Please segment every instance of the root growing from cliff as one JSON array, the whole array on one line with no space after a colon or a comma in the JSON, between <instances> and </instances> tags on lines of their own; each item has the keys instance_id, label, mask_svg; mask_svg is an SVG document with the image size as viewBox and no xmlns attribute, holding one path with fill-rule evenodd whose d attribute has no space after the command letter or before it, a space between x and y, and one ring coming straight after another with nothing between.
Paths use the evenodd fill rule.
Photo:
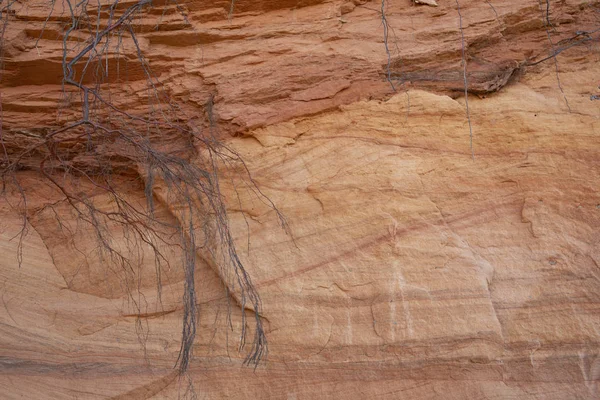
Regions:
<instances>
[{"instance_id":1,"label":"root growing from cliff","mask_svg":"<svg viewBox=\"0 0 600 400\"><path fill-rule=\"evenodd\" d=\"M459 2L460 1L456 0L457 11L459 19L459 28L461 36L461 53L463 73L466 113L469 129L470 149L471 153L471 157L474 161L473 132L470 113L469 107L468 96L468 87L467 68L467 64L464 33L462 20L462 16Z\"/></svg>"},{"instance_id":2,"label":"root growing from cliff","mask_svg":"<svg viewBox=\"0 0 600 400\"><path fill-rule=\"evenodd\" d=\"M387 57L386 74L386 78L391 87L394 92L397 92L393 82L391 78L391 54L390 49L388 44L389 34L389 27L385 11L385 7L386 5L385 0L381 0L381 17L383 29L384 43L386 53Z\"/></svg>"},{"instance_id":3,"label":"root growing from cliff","mask_svg":"<svg viewBox=\"0 0 600 400\"><path fill-rule=\"evenodd\" d=\"M571 108L561 83L560 78L559 67L557 55L558 54L551 36L550 30L554 28L550 20L550 0L545 0L545 12L543 9L544 15L544 24L548 41L550 45L552 54L553 54L552 58L554 62L556 79L558 88L562 95L569 112L571 112ZM542 5L540 0L540 7L542 10Z\"/></svg>"},{"instance_id":4,"label":"root growing from cliff","mask_svg":"<svg viewBox=\"0 0 600 400\"><path fill-rule=\"evenodd\" d=\"M7 169L10 164L10 159L4 136L3 125L4 127L2 104L2 92L0 92L0 153L2 158L0 160L0 173L2 177L0 191L0 195L5 192L7 184L12 184L18 191L20 200L18 204L11 204L10 206L17 208L27 209L27 199L23 190L15 176L12 170L5 179L4 173L4 169ZM12 11L12 7L16 2L16 0L0 0L0 85L2 82L2 73L4 69L5 45L5 37L6 31ZM27 216L23 213L21 228L18 235L17 256L17 260L19 267L23 262L23 241L28 232Z\"/></svg>"},{"instance_id":5,"label":"root growing from cliff","mask_svg":"<svg viewBox=\"0 0 600 400\"><path fill-rule=\"evenodd\" d=\"M400 54L397 37L394 28L389 23L386 13L386 4L385 0L382 0L380 11L379 11L381 18L383 29L383 34L384 46L387 58L387 62L384 69L385 69L386 79L390 86L393 92L397 92L392 73L392 54L389 43L389 34L392 33L394 39L393 44L396 50L396 54ZM407 98L407 108L405 117L407 121L410 113L410 95L407 87L406 86L404 91ZM394 62L401 64L403 60L398 60ZM400 81L400 85L402 86L402 82Z\"/></svg>"},{"instance_id":6,"label":"root growing from cliff","mask_svg":"<svg viewBox=\"0 0 600 400\"><path fill-rule=\"evenodd\" d=\"M95 236L98 256L123 279L129 301L139 316L143 313L145 300L141 294L138 271L140 260L134 257L148 247L154 256L158 299L161 304L161 269L170 261L161 248L168 246L181 249L184 275L183 314L181 345L176 365L181 376L188 370L192 356L199 311L195 285L197 257L202 257L213 266L224 283L227 294L236 300L242 311L240 350L245 348L249 335L248 326L254 329L251 345L244 363L256 366L267 353L267 343L261 319L262 304L251 278L238 255L229 224L225 200L221 190L221 179L229 175L240 175L259 199L273 209L285 228L285 220L272 202L258 189L241 157L220 141L214 111L214 93L208 94L203 114L197 124L171 100L162 83L153 73L136 36L136 21L142 13L152 7L151 0L122 4L117 0L107 4L64 0L70 21L63 37L63 92L66 100L80 109L80 116L73 119L65 109L66 122L58 129L44 131L23 148L10 152L6 148L0 119L0 176L3 194L11 190L21 195L21 204L11 204L23 217L18 258L19 266L22 262L22 239L27 232L28 218L37 210L29 210L20 171L32 171L43 176L75 214L78 221L87 225ZM149 112L142 114L129 112L111 95L110 86L119 83L120 77L111 84L108 65L117 63L117 72L122 62L134 64L145 76ZM142 181L147 204L135 203L122 194L121 176ZM155 216L156 187L161 187L162 201L168 205L177 222L169 223ZM131 247L127 250L116 244L111 231L117 227ZM2 33L7 26L11 2L2 4ZM139 318L135 328L143 346L147 335ZM246 320L246 307L255 315L253 324ZM108 197L110 204L99 204L97 198ZM55 8L52 4L44 29ZM173 230L179 233L174 238L167 233ZM59 219L59 212L50 205Z\"/></svg>"}]
</instances>

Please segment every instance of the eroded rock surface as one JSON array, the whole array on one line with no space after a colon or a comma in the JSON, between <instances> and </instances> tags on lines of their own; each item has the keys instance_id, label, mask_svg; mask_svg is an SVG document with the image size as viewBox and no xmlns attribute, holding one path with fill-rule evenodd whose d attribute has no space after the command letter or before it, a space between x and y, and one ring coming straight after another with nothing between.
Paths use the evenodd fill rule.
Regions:
<instances>
[{"instance_id":1,"label":"eroded rock surface","mask_svg":"<svg viewBox=\"0 0 600 400\"><path fill-rule=\"evenodd\" d=\"M19 193L9 193L0 205L0 385L5 398L77 398L170 399L185 395L190 379L198 398L351 399L596 399L600 394L600 123L598 47L594 30L600 28L598 2L552 1L549 28L545 2L495 1L459 1L467 53L468 106L472 129L472 147L466 108L457 3L440 1L437 7L387 0L391 73L398 91L394 94L385 78L387 65L379 1L236 2L231 20L229 2L191 2L183 4L190 28L172 6L166 14L148 12L140 18L142 48L169 93L191 115L212 97L222 135L244 158L255 182L289 219L290 236L280 229L275 213L252 192L225 180L223 184L238 250L262 298L270 355L256 370L241 366L244 353L237 352L241 310L226 299L218 272L199 255L197 282L200 323L189 378L179 379L173 369L180 346L183 279L178 248L168 248L171 263L163 272L160 299L156 289L156 273L149 250L140 245L131 251L146 256L132 276L111 269L96 255L94 237L36 171L18 172L28 197L30 213L20 268L17 261L21 225ZM39 24L48 15L41 2L15 6L16 18L9 26L2 85L3 137L12 152L27 146L32 135L43 135L56 127L61 95L61 3L42 35ZM114 95L133 112L143 112L143 78L132 65L131 74ZM131 201L144 202L144 188L138 177L123 175L118 183ZM173 205L158 201L156 214L174 221ZM128 238L116 229L114 234L127 248ZM60 118L77 113L75 107L64 110ZM543 61L554 49L560 56Z\"/></svg>"}]
</instances>

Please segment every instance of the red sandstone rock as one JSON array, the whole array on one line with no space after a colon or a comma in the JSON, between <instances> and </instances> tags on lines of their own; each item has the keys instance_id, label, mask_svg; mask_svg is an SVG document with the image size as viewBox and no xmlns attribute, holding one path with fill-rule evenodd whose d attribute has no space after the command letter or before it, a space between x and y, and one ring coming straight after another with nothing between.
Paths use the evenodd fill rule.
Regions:
<instances>
[{"instance_id":1,"label":"red sandstone rock","mask_svg":"<svg viewBox=\"0 0 600 400\"><path fill-rule=\"evenodd\" d=\"M386 60L379 2L354 1L354 10L338 1L237 1L230 21L228 1L182 3L190 28L172 6L166 14L146 11L140 21L140 45L170 96L194 117L213 94L221 133L246 161L256 183L289 219L291 238L279 228L275 213L250 192L225 179L222 185L238 250L262 298L270 356L255 370L240 366L245 353L237 353L241 323L239 307L232 306L233 333L228 327L228 304L219 273L198 250L197 286L200 322L189 377L199 398L350 399L479 399L596 399L600 394L600 119L598 49L597 37L599 5L582 1L551 2L551 46L544 23L546 6L509 0L460 2L465 39L470 113L473 136L472 159L466 110L458 15L454 2L442 2L435 8L388 0L386 10L390 28L391 69L398 91L395 95L386 81ZM164 271L161 302L157 294L155 268L147 248L136 272L134 290L96 254L93 233L78 221L56 192L36 171L20 171L19 176L28 197L30 212L21 268L17 264L20 196L10 192L0 202L0 383L2 398L77 398L170 399L186 393L187 379L179 380L172 369L180 347L183 279L178 248L164 246L173 264ZM60 1L42 35L40 24L47 16L46 2L19 3L7 28L2 90L2 137L12 154L78 115L77 97L59 118L63 5ZM133 60L127 81L111 86L115 100L133 113L145 113L145 79ZM140 178L129 173L115 178L130 202L145 201ZM176 224L174 211L159 183L156 188L157 215ZM137 326L134 298L143 303L142 324ZM127 250L127 238L115 227L113 237ZM543 63L553 47L565 51ZM110 208L110 199L98 195L97 203ZM72 152L78 166L90 161Z\"/></svg>"}]
</instances>

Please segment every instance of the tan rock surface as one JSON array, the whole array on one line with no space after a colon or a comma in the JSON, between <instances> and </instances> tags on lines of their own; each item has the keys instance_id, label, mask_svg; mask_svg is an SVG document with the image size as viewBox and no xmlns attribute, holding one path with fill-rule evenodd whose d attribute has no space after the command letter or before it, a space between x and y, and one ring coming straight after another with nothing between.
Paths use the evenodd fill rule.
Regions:
<instances>
[{"instance_id":1,"label":"tan rock surface","mask_svg":"<svg viewBox=\"0 0 600 400\"><path fill-rule=\"evenodd\" d=\"M199 398L348 399L596 399L600 397L600 103L591 99L600 85L597 40L564 50L558 58L560 92L553 60L524 68L548 55L549 47L542 6L514 1L460 1L467 43L474 160L471 151L463 88L458 18L454 2L438 1L438 7L412 6L408 0L388 3L388 19L395 32L392 71L408 82L393 96L385 79L386 58L378 2L355 2L354 10L340 2L236 2L237 16L227 21L228 2L192 2L185 5L194 30L184 27L174 13L166 16L165 30L153 31L156 16L147 18L143 49L171 93L191 113L213 93L221 131L238 134L227 141L244 157L255 181L289 219L291 238L279 228L275 213L250 192L239 188L239 203L232 182L223 182L238 249L262 298L270 356L255 370L240 365L244 354L237 352L241 312L231 305L233 330L228 330L228 304L221 279L208 263L199 262L197 280L200 323L189 377ZM44 207L61 200L35 172L19 171L31 208L21 268L17 264L19 230L18 195L9 193L0 204L0 398L75 398L170 399L185 395L189 383L172 372L180 346L183 277L177 249L170 248L171 267L165 268L160 302L157 295L155 271L148 248L133 248L146 256L132 276L110 268L95 252L92 234L65 206ZM60 97L60 31L53 19L40 42L40 57L32 45L39 33L33 20L44 20L43 9L34 4L17 10L18 20L7 29L10 44L2 84L3 133L11 151L27 146L30 135L43 134L56 124L56 102ZM553 2L553 43L568 46L598 25L598 2ZM130 89L144 86L135 74L117 95L139 113L145 104ZM132 201L143 201L143 187L136 177L122 176L119 183ZM159 203L157 214L171 220L174 204ZM126 249L127 236L116 228L113 234ZM136 307L141 305L143 319L137 323Z\"/></svg>"}]
</instances>

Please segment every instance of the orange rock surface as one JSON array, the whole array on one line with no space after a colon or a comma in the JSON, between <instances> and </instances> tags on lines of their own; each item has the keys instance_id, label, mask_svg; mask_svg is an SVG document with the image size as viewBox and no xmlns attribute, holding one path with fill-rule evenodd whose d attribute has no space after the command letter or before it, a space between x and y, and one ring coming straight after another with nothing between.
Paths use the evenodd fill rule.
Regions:
<instances>
[{"instance_id":1,"label":"orange rock surface","mask_svg":"<svg viewBox=\"0 0 600 400\"><path fill-rule=\"evenodd\" d=\"M240 308L226 298L223 281L210 262L200 261L197 270L199 325L189 375L180 379L173 368L180 350L183 279L179 248L165 248L172 263L163 271L161 296L157 292L155 267L149 251L139 246L130 254L140 260L133 288L96 253L93 235L35 170L17 171L30 205L21 266L17 260L22 221L18 193L8 191L0 202L0 393L2 399L172 399L192 394L202 399L600 399L600 99L599 2L571 0L545 2L459 0L460 16L455 1L437 0L437 7L408 0L386 0L390 73L397 92L388 83L381 6L379 1L236 1L231 19L229 1L185 2L142 10L137 21L139 44L169 96L193 119L211 97L222 138L244 158L256 184L288 218L290 234L279 228L276 214L250 191L224 180L223 187L238 251L261 297L270 354L256 369L241 366L245 353L239 352ZM65 106L61 82L65 3L58 2L43 31L49 5L44 1L17 2L6 30L1 88L2 137L11 155L78 114L78 99ZM116 77L111 88L115 101L132 113L144 113L146 78L132 56L127 77ZM142 202L145 194L137 176L116 176L126 198ZM173 208L157 186L157 215L174 221ZM461 23L464 35L468 98L465 102ZM126 250L129 238L115 228L113 235ZM141 317L133 312L132 302L144 305ZM134 48L124 46L124 57L131 57Z\"/></svg>"}]
</instances>

